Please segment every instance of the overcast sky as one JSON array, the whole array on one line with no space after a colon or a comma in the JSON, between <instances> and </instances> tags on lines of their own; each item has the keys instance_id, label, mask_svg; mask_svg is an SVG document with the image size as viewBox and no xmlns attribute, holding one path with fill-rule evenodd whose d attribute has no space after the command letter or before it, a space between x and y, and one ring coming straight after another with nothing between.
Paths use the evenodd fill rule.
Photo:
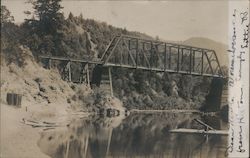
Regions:
<instances>
[{"instance_id":1,"label":"overcast sky","mask_svg":"<svg viewBox=\"0 0 250 158\"><path fill-rule=\"evenodd\" d=\"M63 11L66 17L70 11L75 15L82 13L84 18L92 18L100 21L104 21L114 26L125 28L132 31L137 31L146 33L154 37L158 35L161 39L173 41L180 41L185 40L191 37L206 37L223 43L227 43L228 25L228 1L158 1L155 2L149 1L83 1L63 0L62 5L64 7ZM24 3L26 0L3 0L2 4L7 6L7 7L15 18L15 22L19 23L23 21L26 17L23 11L27 10L31 10L31 5Z\"/></svg>"}]
</instances>

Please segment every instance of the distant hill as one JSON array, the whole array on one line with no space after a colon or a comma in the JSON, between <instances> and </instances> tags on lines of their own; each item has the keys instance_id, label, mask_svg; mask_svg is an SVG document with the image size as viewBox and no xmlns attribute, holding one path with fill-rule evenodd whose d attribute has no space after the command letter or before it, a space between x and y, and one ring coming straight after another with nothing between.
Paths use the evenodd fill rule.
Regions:
<instances>
[{"instance_id":1,"label":"distant hill","mask_svg":"<svg viewBox=\"0 0 250 158\"><path fill-rule=\"evenodd\" d=\"M222 43L211 40L211 39L199 37L192 37L194 38L190 38L180 43L187 45L199 47L204 48L211 49L215 50L218 57L219 61L222 67L224 65L227 66L228 64L228 56L227 49L228 51L228 46Z\"/></svg>"}]
</instances>

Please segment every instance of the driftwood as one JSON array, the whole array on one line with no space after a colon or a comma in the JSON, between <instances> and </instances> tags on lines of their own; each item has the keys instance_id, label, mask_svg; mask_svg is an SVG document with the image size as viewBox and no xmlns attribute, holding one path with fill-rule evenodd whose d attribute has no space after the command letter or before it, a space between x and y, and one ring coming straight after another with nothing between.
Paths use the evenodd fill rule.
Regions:
<instances>
[{"instance_id":1,"label":"driftwood","mask_svg":"<svg viewBox=\"0 0 250 158\"><path fill-rule=\"evenodd\" d=\"M198 119L194 119L194 121L195 121L202 125L203 127L204 125L204 129L203 130L197 129L187 129L185 128L173 129L168 132L172 133L183 133L198 134L207 134L205 135L209 134L222 135L228 135L228 131L226 130L217 130L212 127L204 122Z\"/></svg>"},{"instance_id":2,"label":"driftwood","mask_svg":"<svg viewBox=\"0 0 250 158\"><path fill-rule=\"evenodd\" d=\"M54 127L51 127L43 129L43 131L45 131L55 129Z\"/></svg>"},{"instance_id":3,"label":"driftwood","mask_svg":"<svg viewBox=\"0 0 250 158\"><path fill-rule=\"evenodd\" d=\"M45 124L52 125L56 125L56 123L52 123L44 121L43 123Z\"/></svg>"},{"instance_id":4,"label":"driftwood","mask_svg":"<svg viewBox=\"0 0 250 158\"><path fill-rule=\"evenodd\" d=\"M31 120L27 120L23 118L24 119L22 119L24 124L32 126L33 128L42 127L50 128L59 127L59 125L55 123L45 122L47 121L40 122Z\"/></svg>"},{"instance_id":5,"label":"driftwood","mask_svg":"<svg viewBox=\"0 0 250 158\"><path fill-rule=\"evenodd\" d=\"M223 135L228 135L228 131L226 130L207 130L209 131L194 129L189 129L182 128L178 129L173 129L168 132L175 133L183 133L198 134L208 134Z\"/></svg>"},{"instance_id":6,"label":"driftwood","mask_svg":"<svg viewBox=\"0 0 250 158\"><path fill-rule=\"evenodd\" d=\"M196 110L182 110L176 109L166 110L168 109L164 110L145 110L133 109L131 110L130 111L130 112L145 113L200 113L200 111Z\"/></svg>"}]
</instances>

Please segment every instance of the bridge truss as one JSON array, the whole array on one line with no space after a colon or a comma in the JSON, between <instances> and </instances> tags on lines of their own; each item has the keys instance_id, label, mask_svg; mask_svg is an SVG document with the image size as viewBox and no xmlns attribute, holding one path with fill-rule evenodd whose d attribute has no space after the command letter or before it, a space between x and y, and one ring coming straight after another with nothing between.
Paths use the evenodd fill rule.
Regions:
<instances>
[{"instance_id":1,"label":"bridge truss","mask_svg":"<svg viewBox=\"0 0 250 158\"><path fill-rule=\"evenodd\" d=\"M123 35L114 37L101 57L101 61L103 66L110 67L120 67L146 70L162 72L169 72L183 74L187 74L201 76L220 77L224 77L216 54L214 50L188 46L175 43L170 43L152 40L145 39Z\"/></svg>"}]
</instances>

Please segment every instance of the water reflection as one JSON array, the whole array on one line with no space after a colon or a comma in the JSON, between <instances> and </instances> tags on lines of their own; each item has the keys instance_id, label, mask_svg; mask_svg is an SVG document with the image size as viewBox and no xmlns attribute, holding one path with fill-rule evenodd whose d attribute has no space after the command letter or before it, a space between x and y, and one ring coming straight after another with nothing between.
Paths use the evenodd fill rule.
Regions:
<instances>
[{"instance_id":1,"label":"water reflection","mask_svg":"<svg viewBox=\"0 0 250 158\"><path fill-rule=\"evenodd\" d=\"M208 137L201 134L183 134L169 133L168 130L178 128L190 128L201 129L204 127L192 120L197 119L202 120L217 129L223 129L227 128L227 124L214 117L212 118L207 116L205 117L199 115L189 114L181 114L163 113L161 114L132 114L126 118L101 118L95 117L84 119L73 120L66 129L44 131L39 139L38 144L42 151L53 158L85 158L120 157L153 157L186 158L208 158L215 157L217 158L224 157L227 144L227 137L214 135Z\"/></svg>"}]
</instances>

